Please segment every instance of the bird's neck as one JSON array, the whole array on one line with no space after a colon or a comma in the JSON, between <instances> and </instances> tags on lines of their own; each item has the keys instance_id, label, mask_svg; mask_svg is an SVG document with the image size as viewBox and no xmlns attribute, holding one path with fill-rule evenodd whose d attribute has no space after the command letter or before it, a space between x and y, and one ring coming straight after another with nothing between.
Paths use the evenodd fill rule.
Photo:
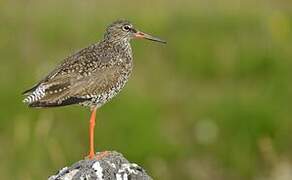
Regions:
<instances>
[{"instance_id":1,"label":"bird's neck","mask_svg":"<svg viewBox=\"0 0 292 180\"><path fill-rule=\"evenodd\" d=\"M121 53L129 53L130 56L132 53L132 51L130 43L128 39L119 39L121 40L109 41L108 40L109 45L110 43L111 45L114 49L116 52Z\"/></svg>"},{"instance_id":2,"label":"bird's neck","mask_svg":"<svg viewBox=\"0 0 292 180\"><path fill-rule=\"evenodd\" d=\"M108 39L105 39L98 45L104 48L101 48L108 52L106 53L113 54L114 56L113 60L116 61L120 61L120 60L124 61L122 63L132 66L132 49L129 40L109 41ZM118 57L120 58L115 58Z\"/></svg>"}]
</instances>

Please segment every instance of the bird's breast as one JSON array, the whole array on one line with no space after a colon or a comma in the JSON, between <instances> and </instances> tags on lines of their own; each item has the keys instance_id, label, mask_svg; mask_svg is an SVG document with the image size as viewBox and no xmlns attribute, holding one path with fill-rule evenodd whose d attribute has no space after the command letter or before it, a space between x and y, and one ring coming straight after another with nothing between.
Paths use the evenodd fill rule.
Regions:
<instances>
[{"instance_id":1,"label":"bird's breast","mask_svg":"<svg viewBox=\"0 0 292 180\"><path fill-rule=\"evenodd\" d=\"M101 106L110 100L118 94L123 88L127 82L131 74L133 68L132 57L130 56L116 56L116 59L109 66L105 67L102 74L101 73L102 78L94 82L95 83L97 88L94 93L90 95L91 99L90 101L84 102L83 101L82 105L89 106L95 106L99 107Z\"/></svg>"}]
</instances>

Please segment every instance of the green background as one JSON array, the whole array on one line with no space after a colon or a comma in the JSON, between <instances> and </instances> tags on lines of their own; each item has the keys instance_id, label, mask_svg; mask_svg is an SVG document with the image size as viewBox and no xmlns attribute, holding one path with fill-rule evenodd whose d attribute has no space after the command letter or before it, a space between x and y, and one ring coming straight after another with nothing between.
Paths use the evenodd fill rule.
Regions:
<instances>
[{"instance_id":1,"label":"green background","mask_svg":"<svg viewBox=\"0 0 292 180\"><path fill-rule=\"evenodd\" d=\"M53 69L55 65L68 55L101 39L106 26L116 19L123 18L129 19L139 29L167 40L169 44L163 45L147 41L137 40L132 42L135 67L129 82L121 93L97 112L96 140L96 150L116 150L123 153L129 160L143 166L154 179L167 180L174 179L215 180L265 180L292 180L292 171L292 86L291 81L292 69L292 2L287 0L245 0L208 0L151 0L143 1L51 0L47 1L31 0L20 1L12 0L6 1L0 0L0 163L0 179L45 179L63 166L67 166L85 157L88 151L88 139L89 109L77 106L48 109L29 109L22 102L21 92L31 86Z\"/></svg>"}]
</instances>

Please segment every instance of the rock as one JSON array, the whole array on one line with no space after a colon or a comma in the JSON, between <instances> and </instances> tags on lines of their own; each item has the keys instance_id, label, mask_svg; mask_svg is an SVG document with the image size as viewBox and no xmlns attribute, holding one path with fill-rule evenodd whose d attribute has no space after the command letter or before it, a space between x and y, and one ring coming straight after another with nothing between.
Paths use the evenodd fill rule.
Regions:
<instances>
[{"instance_id":1,"label":"rock","mask_svg":"<svg viewBox=\"0 0 292 180\"><path fill-rule=\"evenodd\" d=\"M146 174L145 170L136 164L135 163L131 163L126 159L120 153L113 151L109 151L106 155L102 156L104 152L97 153L95 158L90 160L90 159L81 160L75 163L69 167L65 167L60 170L56 174L49 177L48 180L153 180L150 176Z\"/></svg>"}]
</instances>

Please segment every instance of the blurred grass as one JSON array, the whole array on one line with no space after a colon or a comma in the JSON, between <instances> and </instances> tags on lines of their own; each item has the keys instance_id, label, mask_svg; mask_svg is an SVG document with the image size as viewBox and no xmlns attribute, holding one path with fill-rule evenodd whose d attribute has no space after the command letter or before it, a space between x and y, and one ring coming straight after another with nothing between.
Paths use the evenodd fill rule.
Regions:
<instances>
[{"instance_id":1,"label":"blurred grass","mask_svg":"<svg viewBox=\"0 0 292 180\"><path fill-rule=\"evenodd\" d=\"M96 142L98 150L118 150L131 160L145 167L155 179L197 179L202 180L215 179L278 179L280 176L291 180L291 166L292 133L291 108L292 88L291 81L292 35L291 28L292 22L291 3L287 1L233 1L229 0L219 1L188 0L171 2L164 0L142 2L138 3L132 0L111 2L85 1L38 1L34 0L20 1L1 1L0 2L0 47L1 55L0 78L1 89L0 128L0 169L1 179L43 179L65 165L75 162L87 154L87 137L89 110L77 106L52 109L28 109L21 102L22 98L20 93L45 75L65 56L100 39L107 24L118 18L129 18L138 28L167 40L168 44L164 46L144 41L132 42L134 54L135 66L131 79L120 95L99 110L97 115Z\"/></svg>"}]
</instances>

